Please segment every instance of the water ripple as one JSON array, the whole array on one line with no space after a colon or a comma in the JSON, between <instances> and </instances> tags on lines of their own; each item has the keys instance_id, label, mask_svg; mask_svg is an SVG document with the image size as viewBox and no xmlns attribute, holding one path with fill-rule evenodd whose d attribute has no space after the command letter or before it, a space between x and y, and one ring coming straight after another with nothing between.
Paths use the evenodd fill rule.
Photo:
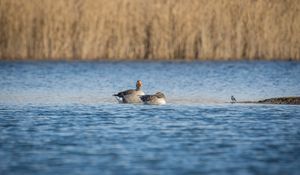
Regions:
<instances>
[{"instance_id":1,"label":"water ripple","mask_svg":"<svg viewBox=\"0 0 300 175\"><path fill-rule=\"evenodd\" d=\"M39 63L45 69L39 69L38 63L6 63L1 62L0 79L0 174L96 174L165 174L298 174L300 165L300 107L292 106L232 104L224 103L230 95L234 94L241 99L246 99L279 95L299 95L299 64L287 62L214 63L210 62L182 63L149 63L144 73L144 63L47 63ZM161 90L167 93L169 104L161 106L117 104L111 96L115 91L132 87L136 79L144 79L145 91L150 92ZM118 70L115 74L111 74L112 70ZM135 71L142 72L138 76Z\"/></svg>"}]
</instances>

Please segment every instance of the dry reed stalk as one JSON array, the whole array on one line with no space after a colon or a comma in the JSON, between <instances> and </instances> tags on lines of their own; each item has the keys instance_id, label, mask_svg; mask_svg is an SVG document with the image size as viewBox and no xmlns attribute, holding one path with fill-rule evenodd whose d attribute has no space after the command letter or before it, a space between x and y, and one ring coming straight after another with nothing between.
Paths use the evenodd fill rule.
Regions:
<instances>
[{"instance_id":1,"label":"dry reed stalk","mask_svg":"<svg viewBox=\"0 0 300 175\"><path fill-rule=\"evenodd\" d=\"M300 3L296 0L168 0L42 0L0 0L0 59L81 59L85 60L96 59L159 59L170 60L174 59L225 60L231 59L235 60L246 59L289 59L300 60Z\"/></svg>"}]
</instances>

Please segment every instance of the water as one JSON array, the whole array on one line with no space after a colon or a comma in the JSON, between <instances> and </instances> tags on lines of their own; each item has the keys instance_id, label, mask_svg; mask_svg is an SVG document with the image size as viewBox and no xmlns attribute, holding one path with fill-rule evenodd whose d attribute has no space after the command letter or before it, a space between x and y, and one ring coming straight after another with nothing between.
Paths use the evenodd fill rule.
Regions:
<instances>
[{"instance_id":1,"label":"water","mask_svg":"<svg viewBox=\"0 0 300 175\"><path fill-rule=\"evenodd\" d=\"M253 100L281 96L300 96L300 62L294 62L149 62L145 63L139 62L2 62L0 68L0 174L100 174L298 174L300 170L300 107L293 105L232 104L228 103L232 94L239 100ZM111 94L129 88L133 88L137 79L142 79L145 93L165 92L169 104L161 106L117 104Z\"/></svg>"}]
</instances>

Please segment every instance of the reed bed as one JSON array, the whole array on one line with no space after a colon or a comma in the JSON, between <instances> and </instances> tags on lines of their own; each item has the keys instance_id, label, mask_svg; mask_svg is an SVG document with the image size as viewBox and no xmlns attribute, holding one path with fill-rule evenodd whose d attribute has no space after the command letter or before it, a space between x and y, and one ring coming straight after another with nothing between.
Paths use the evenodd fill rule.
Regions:
<instances>
[{"instance_id":1,"label":"reed bed","mask_svg":"<svg viewBox=\"0 0 300 175\"><path fill-rule=\"evenodd\" d=\"M189 60L204 60L281 59L289 59L300 60L300 4L298 0L0 0L0 59L65 59L69 60L76 59L84 60L99 59L124 59L128 60L141 59L153 60L157 59L162 60L184 59Z\"/></svg>"}]
</instances>

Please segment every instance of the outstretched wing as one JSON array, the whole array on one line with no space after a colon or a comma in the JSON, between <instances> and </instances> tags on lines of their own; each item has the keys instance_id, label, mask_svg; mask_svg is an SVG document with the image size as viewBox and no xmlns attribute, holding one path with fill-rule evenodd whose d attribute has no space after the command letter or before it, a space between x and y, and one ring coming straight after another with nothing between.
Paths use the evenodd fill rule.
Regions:
<instances>
[{"instance_id":1,"label":"outstretched wing","mask_svg":"<svg viewBox=\"0 0 300 175\"><path fill-rule=\"evenodd\" d=\"M135 90L130 89L130 90L123 91L118 93L119 94L115 94L112 96L123 97L127 95L133 94Z\"/></svg>"}]
</instances>

